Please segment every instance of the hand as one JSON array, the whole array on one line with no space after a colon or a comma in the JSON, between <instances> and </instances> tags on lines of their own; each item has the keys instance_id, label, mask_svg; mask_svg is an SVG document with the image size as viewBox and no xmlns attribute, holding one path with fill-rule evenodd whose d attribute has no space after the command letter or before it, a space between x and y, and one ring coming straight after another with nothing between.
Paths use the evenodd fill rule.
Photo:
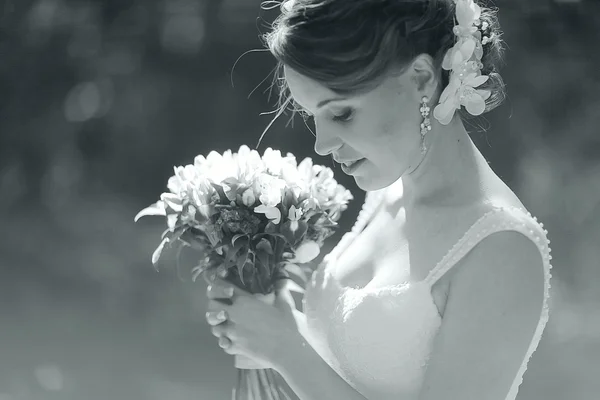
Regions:
<instances>
[{"instance_id":1,"label":"hand","mask_svg":"<svg viewBox=\"0 0 600 400\"><path fill-rule=\"evenodd\" d=\"M211 280L206 293L210 300L206 317L214 336L219 337L219 345L228 354L237 355L244 355L262 363L271 368L277 369L283 356L301 345L303 341L294 314L295 308L290 293L281 287L275 292L276 297L274 305L266 304L251 294L217 277Z\"/></svg>"}]
</instances>

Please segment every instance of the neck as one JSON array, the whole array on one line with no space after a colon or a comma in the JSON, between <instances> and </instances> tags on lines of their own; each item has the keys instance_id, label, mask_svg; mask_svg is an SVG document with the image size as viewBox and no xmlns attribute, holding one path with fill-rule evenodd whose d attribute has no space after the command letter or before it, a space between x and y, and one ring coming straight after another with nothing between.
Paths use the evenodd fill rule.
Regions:
<instances>
[{"instance_id":1,"label":"neck","mask_svg":"<svg viewBox=\"0 0 600 400\"><path fill-rule=\"evenodd\" d=\"M481 193L480 187L481 163L486 162L471 140L462 122L459 117L455 117L449 125L443 125L433 118L431 119L432 130L427 133L425 137L426 155L418 154L418 159L415 163L416 167L412 169L402 177L405 199L410 205L446 206L470 203L476 199Z\"/></svg>"}]
</instances>

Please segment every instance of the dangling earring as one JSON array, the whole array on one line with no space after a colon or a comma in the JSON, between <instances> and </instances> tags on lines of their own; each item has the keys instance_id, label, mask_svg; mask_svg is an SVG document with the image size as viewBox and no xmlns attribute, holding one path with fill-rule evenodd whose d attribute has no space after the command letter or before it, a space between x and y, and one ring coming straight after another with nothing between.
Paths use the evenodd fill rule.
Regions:
<instances>
[{"instance_id":1,"label":"dangling earring","mask_svg":"<svg viewBox=\"0 0 600 400\"><path fill-rule=\"evenodd\" d=\"M422 99L422 102L420 110L423 120L421 123L421 154L425 154L426 150L424 142L424 138L427 132L431 130L431 122L429 116L430 112L430 108L428 104L429 100L425 95Z\"/></svg>"}]
</instances>

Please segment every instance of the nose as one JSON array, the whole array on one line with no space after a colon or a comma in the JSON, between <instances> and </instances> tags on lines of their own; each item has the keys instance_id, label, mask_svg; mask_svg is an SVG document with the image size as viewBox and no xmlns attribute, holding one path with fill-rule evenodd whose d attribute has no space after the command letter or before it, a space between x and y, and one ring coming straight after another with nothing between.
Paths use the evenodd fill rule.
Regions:
<instances>
[{"instance_id":1,"label":"nose","mask_svg":"<svg viewBox=\"0 0 600 400\"><path fill-rule=\"evenodd\" d=\"M321 156L326 156L330 154L339 148L343 144L333 135L329 135L325 134L317 128L316 133L315 147L314 145L315 152Z\"/></svg>"}]
</instances>

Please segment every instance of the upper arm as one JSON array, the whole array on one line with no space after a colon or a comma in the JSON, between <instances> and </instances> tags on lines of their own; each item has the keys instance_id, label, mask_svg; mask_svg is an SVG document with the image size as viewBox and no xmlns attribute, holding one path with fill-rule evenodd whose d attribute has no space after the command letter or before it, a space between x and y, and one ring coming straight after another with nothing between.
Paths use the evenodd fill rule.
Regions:
<instances>
[{"instance_id":1,"label":"upper arm","mask_svg":"<svg viewBox=\"0 0 600 400\"><path fill-rule=\"evenodd\" d=\"M523 234L513 231L502 231L490 235L473 248L454 268L449 294L442 325L435 341L420 400L504 400L526 355L541 316L544 294L544 270L542 256L536 244Z\"/></svg>"}]
</instances>

